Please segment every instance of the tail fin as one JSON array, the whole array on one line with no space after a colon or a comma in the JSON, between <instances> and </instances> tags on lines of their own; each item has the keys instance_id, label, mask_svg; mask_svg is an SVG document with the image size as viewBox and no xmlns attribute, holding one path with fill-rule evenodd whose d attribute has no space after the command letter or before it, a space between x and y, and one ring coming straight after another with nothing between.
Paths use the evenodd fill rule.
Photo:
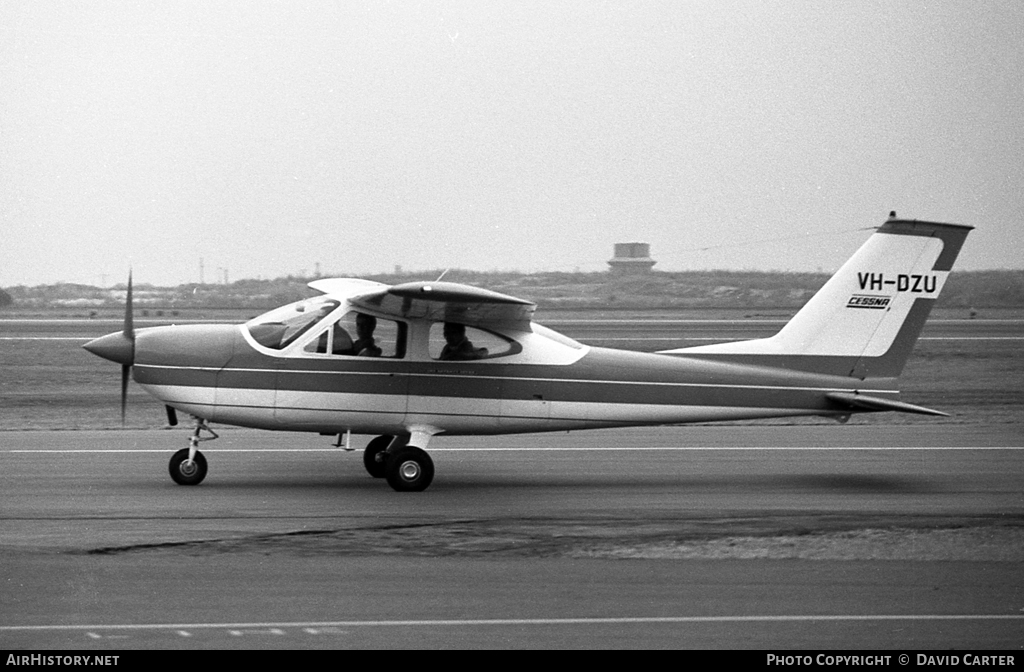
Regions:
<instances>
[{"instance_id":1,"label":"tail fin","mask_svg":"<svg viewBox=\"0 0 1024 672\"><path fill-rule=\"evenodd\" d=\"M782 367L797 370L861 378L894 378L899 376L971 227L960 225L897 219L893 214L785 326L780 332L771 338L671 350L664 353Z\"/></svg>"}]
</instances>

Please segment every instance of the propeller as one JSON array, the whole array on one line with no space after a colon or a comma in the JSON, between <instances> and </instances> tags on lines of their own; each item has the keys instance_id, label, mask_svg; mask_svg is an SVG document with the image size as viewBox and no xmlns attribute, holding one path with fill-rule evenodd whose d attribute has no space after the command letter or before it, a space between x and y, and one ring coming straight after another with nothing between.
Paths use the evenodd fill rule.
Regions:
<instances>
[{"instance_id":1,"label":"propeller","mask_svg":"<svg viewBox=\"0 0 1024 672\"><path fill-rule=\"evenodd\" d=\"M122 426L125 426L127 397L127 391L131 368L134 361L135 337L133 311L133 301L132 272L130 269L127 290L124 324L122 335L131 346L131 357L128 362L122 363L121 372L121 418Z\"/></svg>"},{"instance_id":2,"label":"propeller","mask_svg":"<svg viewBox=\"0 0 1024 672\"><path fill-rule=\"evenodd\" d=\"M121 389L121 413L122 425L125 424L128 382L135 355L135 333L133 315L133 300L132 275L131 270L129 274L124 323L122 331L109 334L93 340L83 346L86 350L105 359L122 364Z\"/></svg>"},{"instance_id":3,"label":"propeller","mask_svg":"<svg viewBox=\"0 0 1024 672\"><path fill-rule=\"evenodd\" d=\"M132 274L130 270L128 280L124 321L122 331L109 334L90 341L83 346L88 351L105 359L116 362L121 364L121 421L123 427L126 421L127 391L135 355L136 338L133 313L133 283ZM176 426L178 422L175 409L169 405L165 407L169 426Z\"/></svg>"}]
</instances>

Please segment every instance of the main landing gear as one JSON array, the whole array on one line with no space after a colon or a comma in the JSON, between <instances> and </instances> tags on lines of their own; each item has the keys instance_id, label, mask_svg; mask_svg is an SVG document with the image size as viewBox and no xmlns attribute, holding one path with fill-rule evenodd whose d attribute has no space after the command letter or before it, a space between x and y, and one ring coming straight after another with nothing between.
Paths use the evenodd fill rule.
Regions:
<instances>
[{"instance_id":1,"label":"main landing gear","mask_svg":"<svg viewBox=\"0 0 1024 672\"><path fill-rule=\"evenodd\" d=\"M400 436L382 435L371 440L364 451L363 457L364 465L368 473L375 478L384 478L393 489L400 492L417 492L425 490L433 481L434 467L431 457L421 448L409 445L411 435ZM200 442L219 438L203 419L194 417L195 429L189 440L189 446L174 453L169 462L170 477L179 485L197 485L203 481L207 473L207 461L197 447ZM423 440L423 435L417 435L417 439Z\"/></svg>"},{"instance_id":2,"label":"main landing gear","mask_svg":"<svg viewBox=\"0 0 1024 672\"><path fill-rule=\"evenodd\" d=\"M218 435L207 425L206 421L200 418L194 418L196 425L194 432L189 441L189 447L177 451L171 458L169 465L170 476L178 485L198 485L205 477L207 473L207 463L205 457L197 450L199 442L217 439ZM210 436L201 436L205 430Z\"/></svg>"},{"instance_id":3,"label":"main landing gear","mask_svg":"<svg viewBox=\"0 0 1024 672\"><path fill-rule=\"evenodd\" d=\"M387 463L387 457L386 452L388 447L394 439L394 436L383 435L371 440L364 451L363 459L365 468L370 475L375 478L384 478L386 475Z\"/></svg>"},{"instance_id":4,"label":"main landing gear","mask_svg":"<svg viewBox=\"0 0 1024 672\"><path fill-rule=\"evenodd\" d=\"M395 490L401 492L423 491L431 484L434 474L434 465L429 455L420 448L408 445L409 437L383 435L377 437L370 442L364 452L364 465L368 473L375 478L385 478L390 486Z\"/></svg>"}]
</instances>

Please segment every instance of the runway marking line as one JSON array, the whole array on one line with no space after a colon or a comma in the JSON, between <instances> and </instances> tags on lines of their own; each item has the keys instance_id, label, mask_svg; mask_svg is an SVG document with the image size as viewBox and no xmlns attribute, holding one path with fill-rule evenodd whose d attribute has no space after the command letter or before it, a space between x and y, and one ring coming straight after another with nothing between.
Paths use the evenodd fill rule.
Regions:
<instances>
[{"instance_id":1,"label":"runway marking line","mask_svg":"<svg viewBox=\"0 0 1024 672\"><path fill-rule=\"evenodd\" d=\"M490 447L430 448L430 453L441 452L589 452L646 451L729 451L748 450L771 451L801 451L805 450L822 451L916 451L1003 450L1020 450L1024 448L1020 446L995 446L979 447L975 446L919 447L836 447L832 446L778 447L730 446L713 447L691 446L670 447L662 446L634 446L630 447ZM0 451L9 454L90 454L107 453L116 454L139 453L154 453L165 454L173 448L166 449L12 449ZM210 454L237 453L359 453L358 448L351 451L333 447L329 448L267 448L263 449L239 448L209 449Z\"/></svg>"},{"instance_id":2,"label":"runway marking line","mask_svg":"<svg viewBox=\"0 0 1024 672\"><path fill-rule=\"evenodd\" d=\"M685 337L665 336L663 337L602 337L584 338L583 341L609 342L614 341L636 342L653 341L700 341L723 342L740 342L753 339L739 338L693 337ZM929 337L918 337L922 341L1015 341L1024 340L1024 336L937 336Z\"/></svg>"},{"instance_id":3,"label":"runway marking line","mask_svg":"<svg viewBox=\"0 0 1024 672\"><path fill-rule=\"evenodd\" d=\"M0 341L87 341L92 339L85 337L0 337Z\"/></svg>"},{"instance_id":4,"label":"runway marking line","mask_svg":"<svg viewBox=\"0 0 1024 672\"><path fill-rule=\"evenodd\" d=\"M688 341L711 342L727 342L749 340L744 339L713 337L687 337L665 336L663 337L596 337L582 340L590 340L604 342L613 342L624 341L633 342ZM931 337L925 336L918 339L924 341L1015 341L1024 340L1024 336L937 336ZM0 341L72 341L85 342L94 339L90 337L39 337L22 336L18 337L0 337Z\"/></svg>"},{"instance_id":5,"label":"runway marking line","mask_svg":"<svg viewBox=\"0 0 1024 672\"><path fill-rule=\"evenodd\" d=\"M194 623L82 625L28 625L0 626L0 632L52 631L56 630L75 631L119 630L137 631L148 630L173 630L178 631L220 629L227 629L233 634L256 630L281 635L284 628L312 629L368 627L432 627L538 625L611 625L634 624L735 623L751 622L770 623L808 622L936 621L1023 621L1024 614L883 614L879 615L780 615L712 616L569 618L438 619L430 620L364 620L308 622Z\"/></svg>"}]
</instances>

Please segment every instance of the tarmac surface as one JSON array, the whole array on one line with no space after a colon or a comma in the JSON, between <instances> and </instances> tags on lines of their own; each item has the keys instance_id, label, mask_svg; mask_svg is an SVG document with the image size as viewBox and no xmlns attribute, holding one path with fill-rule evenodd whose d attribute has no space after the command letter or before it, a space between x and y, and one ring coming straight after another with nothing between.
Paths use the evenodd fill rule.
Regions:
<instances>
[{"instance_id":1,"label":"tarmac surface","mask_svg":"<svg viewBox=\"0 0 1024 672\"><path fill-rule=\"evenodd\" d=\"M1024 636L1024 443L1019 425L861 425L847 424L678 427L496 437L436 438L430 451L437 468L433 485L424 493L397 493L364 472L360 453L331 448L326 437L220 428L222 439L200 446L211 465L206 481L197 487L175 486L166 472L170 454L187 443L188 431L12 431L0 433L0 563L5 569L0 591L0 649L264 648L543 647L977 650L1020 647Z\"/></svg>"}]
</instances>

